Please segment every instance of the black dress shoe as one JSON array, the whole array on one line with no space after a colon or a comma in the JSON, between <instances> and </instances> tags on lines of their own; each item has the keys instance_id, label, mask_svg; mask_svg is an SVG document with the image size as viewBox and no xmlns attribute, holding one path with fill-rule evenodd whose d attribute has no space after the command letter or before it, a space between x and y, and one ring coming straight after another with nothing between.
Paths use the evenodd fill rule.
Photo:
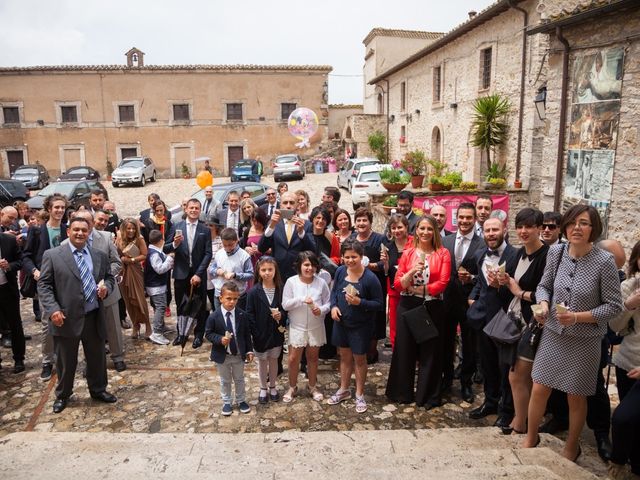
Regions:
<instances>
[{"instance_id":1,"label":"black dress shoe","mask_svg":"<svg viewBox=\"0 0 640 480\"><path fill-rule=\"evenodd\" d=\"M32 340L32 336L31 335L25 334L24 337L25 341Z\"/></svg>"},{"instance_id":2,"label":"black dress shoe","mask_svg":"<svg viewBox=\"0 0 640 480\"><path fill-rule=\"evenodd\" d=\"M114 363L114 367L116 371L121 372L126 370L127 368L127 366L124 361L117 361L115 362Z\"/></svg>"},{"instance_id":3,"label":"black dress shoe","mask_svg":"<svg viewBox=\"0 0 640 480\"><path fill-rule=\"evenodd\" d=\"M182 338L182 336L178 334L172 343L173 346L177 346L181 344Z\"/></svg>"},{"instance_id":4,"label":"black dress shoe","mask_svg":"<svg viewBox=\"0 0 640 480\"><path fill-rule=\"evenodd\" d=\"M53 413L58 414L56 413L60 413L66 408L67 404L67 399L59 398L58 398L54 401L53 406Z\"/></svg>"},{"instance_id":5,"label":"black dress shoe","mask_svg":"<svg viewBox=\"0 0 640 480\"><path fill-rule=\"evenodd\" d=\"M568 422L558 420L555 416L553 416L539 427L539 433L546 433L554 435L554 434L568 430Z\"/></svg>"},{"instance_id":6,"label":"black dress shoe","mask_svg":"<svg viewBox=\"0 0 640 480\"><path fill-rule=\"evenodd\" d=\"M471 386L466 385L462 385L464 386L461 386L461 395L462 399L468 403L472 403L475 401L475 397Z\"/></svg>"},{"instance_id":7,"label":"black dress shoe","mask_svg":"<svg viewBox=\"0 0 640 480\"><path fill-rule=\"evenodd\" d=\"M484 382L484 376L480 370L477 370L474 374L472 378L473 382L477 384L483 384Z\"/></svg>"},{"instance_id":8,"label":"black dress shoe","mask_svg":"<svg viewBox=\"0 0 640 480\"><path fill-rule=\"evenodd\" d=\"M500 414L494 423L494 426L498 427L502 429L510 429L508 434L510 434L512 430L510 425L513 419L513 415L504 414Z\"/></svg>"},{"instance_id":9,"label":"black dress shoe","mask_svg":"<svg viewBox=\"0 0 640 480\"><path fill-rule=\"evenodd\" d=\"M612 450L612 445L608 437L603 435L602 436L598 435L596 438L597 450L598 454L603 461L607 462L611 460Z\"/></svg>"},{"instance_id":10,"label":"black dress shoe","mask_svg":"<svg viewBox=\"0 0 640 480\"><path fill-rule=\"evenodd\" d=\"M93 392L90 394L92 399L102 402L107 403L114 403L117 401L117 397L116 397L108 392L104 391L103 392L93 393Z\"/></svg>"},{"instance_id":11,"label":"black dress shoe","mask_svg":"<svg viewBox=\"0 0 640 480\"><path fill-rule=\"evenodd\" d=\"M192 344L192 348L195 349L196 349L202 346L203 344L203 339L199 337L195 337L193 342Z\"/></svg>"},{"instance_id":12,"label":"black dress shoe","mask_svg":"<svg viewBox=\"0 0 640 480\"><path fill-rule=\"evenodd\" d=\"M17 374L21 373L25 371L25 366L23 361L16 361L14 365L13 373L16 374Z\"/></svg>"},{"instance_id":13,"label":"black dress shoe","mask_svg":"<svg viewBox=\"0 0 640 480\"><path fill-rule=\"evenodd\" d=\"M496 414L497 412L497 406L492 405L484 403L479 407L469 412L469 418L474 419L480 419L485 417L489 415Z\"/></svg>"}]
</instances>

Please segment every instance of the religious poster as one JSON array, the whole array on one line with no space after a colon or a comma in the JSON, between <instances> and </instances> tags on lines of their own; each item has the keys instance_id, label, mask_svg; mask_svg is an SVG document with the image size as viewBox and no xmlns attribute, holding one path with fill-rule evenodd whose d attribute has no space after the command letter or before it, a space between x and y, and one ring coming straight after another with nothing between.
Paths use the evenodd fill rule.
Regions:
<instances>
[{"instance_id":1,"label":"religious poster","mask_svg":"<svg viewBox=\"0 0 640 480\"><path fill-rule=\"evenodd\" d=\"M563 210L577 203L587 203L597 208L602 216L605 228L605 236L611 195L620 110L624 59L624 49L616 47L576 57L573 70L571 118L566 169L564 181L564 193Z\"/></svg>"}]
</instances>

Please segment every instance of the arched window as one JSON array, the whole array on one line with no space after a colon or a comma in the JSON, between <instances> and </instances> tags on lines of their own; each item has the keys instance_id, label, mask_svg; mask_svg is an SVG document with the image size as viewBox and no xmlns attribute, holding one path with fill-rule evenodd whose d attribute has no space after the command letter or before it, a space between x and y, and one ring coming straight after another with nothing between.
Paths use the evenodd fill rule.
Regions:
<instances>
[{"instance_id":1,"label":"arched window","mask_svg":"<svg viewBox=\"0 0 640 480\"><path fill-rule=\"evenodd\" d=\"M378 93L377 98L377 113L380 114L384 114L384 97L382 93Z\"/></svg>"},{"instance_id":2,"label":"arched window","mask_svg":"<svg viewBox=\"0 0 640 480\"><path fill-rule=\"evenodd\" d=\"M439 127L434 127L432 132L431 149L431 158L435 160L442 160L442 136Z\"/></svg>"}]
</instances>

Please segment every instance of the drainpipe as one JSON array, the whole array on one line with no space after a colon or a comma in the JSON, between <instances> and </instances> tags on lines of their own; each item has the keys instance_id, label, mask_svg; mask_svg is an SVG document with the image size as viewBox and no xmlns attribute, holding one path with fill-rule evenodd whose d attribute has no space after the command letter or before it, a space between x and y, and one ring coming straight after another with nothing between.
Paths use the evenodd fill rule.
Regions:
<instances>
[{"instance_id":1,"label":"drainpipe","mask_svg":"<svg viewBox=\"0 0 640 480\"><path fill-rule=\"evenodd\" d=\"M526 29L528 25L528 12L524 9L516 5L515 0L508 0L508 4L514 9L521 12L523 15L522 50L521 55L521 68L520 91L520 96L518 122L517 146L515 176L515 180L520 180L522 145L523 118L524 112L525 84L526 54L527 40Z\"/></svg>"},{"instance_id":2,"label":"drainpipe","mask_svg":"<svg viewBox=\"0 0 640 480\"><path fill-rule=\"evenodd\" d=\"M556 27L555 32L556 38L562 43L563 48L562 76L560 98L560 112L559 129L556 168L556 180L554 190L554 211L559 212L561 205L561 190L563 178L563 169L564 151L566 131L567 103L569 66L569 59L570 47L569 43L565 37L563 37L561 27Z\"/></svg>"},{"instance_id":3,"label":"drainpipe","mask_svg":"<svg viewBox=\"0 0 640 480\"><path fill-rule=\"evenodd\" d=\"M386 156L387 162L390 162L389 155L389 132L390 126L389 117L390 113L389 111L390 101L389 80L385 78L386 86L387 86L386 91L387 92L386 99Z\"/></svg>"}]
</instances>

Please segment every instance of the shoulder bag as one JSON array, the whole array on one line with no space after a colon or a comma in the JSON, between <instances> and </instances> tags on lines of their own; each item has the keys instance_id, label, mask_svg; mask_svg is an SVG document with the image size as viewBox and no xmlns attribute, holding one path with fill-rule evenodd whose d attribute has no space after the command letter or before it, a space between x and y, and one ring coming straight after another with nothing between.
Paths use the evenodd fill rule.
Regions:
<instances>
[{"instance_id":1,"label":"shoulder bag","mask_svg":"<svg viewBox=\"0 0 640 480\"><path fill-rule=\"evenodd\" d=\"M440 336L438 330L430 316L427 309L426 301L423 301L423 303L417 307L402 313L401 315L416 343L419 344Z\"/></svg>"}]
</instances>

